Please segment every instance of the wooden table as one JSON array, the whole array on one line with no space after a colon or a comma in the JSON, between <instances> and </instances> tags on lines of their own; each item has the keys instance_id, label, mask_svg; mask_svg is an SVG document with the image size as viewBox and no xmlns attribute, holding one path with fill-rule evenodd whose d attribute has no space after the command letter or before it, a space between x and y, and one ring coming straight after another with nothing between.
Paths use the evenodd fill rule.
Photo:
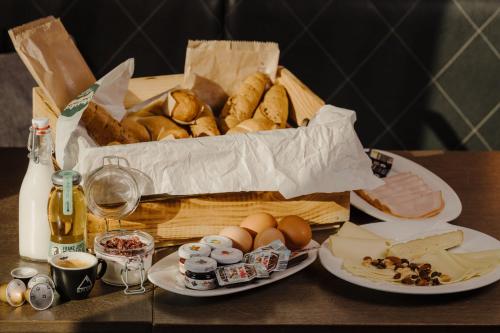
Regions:
<instances>
[{"instance_id":1,"label":"wooden table","mask_svg":"<svg viewBox=\"0 0 500 333\"><path fill-rule=\"evenodd\" d=\"M328 273L318 261L306 269L278 283L238 294L208 299L194 299L170 293L157 288L142 296L125 296L120 289L98 282L87 300L58 303L49 310L39 312L26 305L15 309L0 303L0 332L62 332L66 331L99 332L138 332L163 331L174 332L215 331L219 332L264 331L325 331L414 332L443 331L452 327L454 331L500 331L500 282L478 290L451 295L433 296L414 296L383 293L355 286L341 280ZM500 152L416 152L401 154L414 160L439 175L454 188L462 200L463 212L454 223L481 231L500 239ZM26 151L22 149L0 149L0 222L3 239L0 244L1 280L8 281L10 269L22 264L33 266L44 272L48 271L47 265L23 262L18 257L17 232L18 192L27 164ZM352 208L351 220L358 223L370 222L374 219ZM322 241L329 235L328 230L314 233L315 240ZM165 250L157 253L157 259L173 251Z\"/></svg>"}]
</instances>

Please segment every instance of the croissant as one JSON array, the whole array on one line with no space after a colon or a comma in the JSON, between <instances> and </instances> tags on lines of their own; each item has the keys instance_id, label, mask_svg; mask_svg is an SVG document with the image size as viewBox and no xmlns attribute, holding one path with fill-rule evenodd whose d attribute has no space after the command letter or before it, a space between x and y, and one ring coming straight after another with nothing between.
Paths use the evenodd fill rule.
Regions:
<instances>
[{"instance_id":1,"label":"croissant","mask_svg":"<svg viewBox=\"0 0 500 333\"><path fill-rule=\"evenodd\" d=\"M156 140L158 141L163 139L170 135L177 139L184 138L188 138L189 136L188 132L184 129L171 120L163 116L153 116L149 117L138 118L138 122L146 127L150 134L152 140Z\"/></svg>"}]
</instances>

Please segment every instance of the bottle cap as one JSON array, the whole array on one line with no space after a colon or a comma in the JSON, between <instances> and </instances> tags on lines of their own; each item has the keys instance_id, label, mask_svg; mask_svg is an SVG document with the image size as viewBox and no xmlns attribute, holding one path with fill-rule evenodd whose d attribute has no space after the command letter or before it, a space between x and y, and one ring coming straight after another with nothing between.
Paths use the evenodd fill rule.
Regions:
<instances>
[{"instance_id":1,"label":"bottle cap","mask_svg":"<svg viewBox=\"0 0 500 333\"><path fill-rule=\"evenodd\" d=\"M226 265L227 264L232 264L240 262L243 258L243 253L241 250L234 248L217 248L212 251L211 256L214 259L220 264Z\"/></svg>"},{"instance_id":2,"label":"bottle cap","mask_svg":"<svg viewBox=\"0 0 500 333\"><path fill-rule=\"evenodd\" d=\"M197 256L206 257L210 256L211 249L208 245L201 243L188 243L181 246L178 251L179 257L183 259L189 259L189 258Z\"/></svg>"},{"instance_id":3,"label":"bottle cap","mask_svg":"<svg viewBox=\"0 0 500 333\"><path fill-rule=\"evenodd\" d=\"M38 283L31 288L26 291L25 296L26 299L34 309L39 310L44 310L49 308L52 304L54 300L54 292L52 287L47 283Z\"/></svg>"},{"instance_id":4,"label":"bottle cap","mask_svg":"<svg viewBox=\"0 0 500 333\"><path fill-rule=\"evenodd\" d=\"M33 118L32 121L32 125L34 128L41 129L45 129L50 127L48 118Z\"/></svg>"},{"instance_id":5,"label":"bottle cap","mask_svg":"<svg viewBox=\"0 0 500 333\"><path fill-rule=\"evenodd\" d=\"M185 267L186 271L189 271L195 273L206 273L214 271L217 267L217 263L214 259L207 257L193 257L191 258L186 260L185 263Z\"/></svg>"}]
</instances>

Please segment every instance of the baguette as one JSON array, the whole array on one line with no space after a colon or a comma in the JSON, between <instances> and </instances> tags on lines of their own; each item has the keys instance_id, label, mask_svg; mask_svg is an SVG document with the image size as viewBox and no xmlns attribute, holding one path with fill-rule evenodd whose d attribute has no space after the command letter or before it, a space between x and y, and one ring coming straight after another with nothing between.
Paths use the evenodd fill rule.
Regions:
<instances>
[{"instance_id":1,"label":"baguette","mask_svg":"<svg viewBox=\"0 0 500 333\"><path fill-rule=\"evenodd\" d=\"M275 126L273 128L285 128L287 123L288 113L288 102L287 93L284 87L279 84L275 84L268 90L264 96L263 100L257 109L254 115L255 119L265 118L273 122Z\"/></svg>"},{"instance_id":2,"label":"baguette","mask_svg":"<svg viewBox=\"0 0 500 333\"><path fill-rule=\"evenodd\" d=\"M146 127L150 134L152 140L160 141L170 135L177 139L184 138L188 138L189 136L188 132L184 129L171 120L163 116L152 116L150 117L146 117L138 118L138 122Z\"/></svg>"},{"instance_id":3,"label":"baguette","mask_svg":"<svg viewBox=\"0 0 500 333\"><path fill-rule=\"evenodd\" d=\"M168 116L173 120L183 124L189 123L193 121L200 113L202 111L203 105L193 92L185 89L180 89L171 93L167 98L164 104L164 114Z\"/></svg>"},{"instance_id":4,"label":"baguette","mask_svg":"<svg viewBox=\"0 0 500 333\"><path fill-rule=\"evenodd\" d=\"M91 138L100 146L105 146L114 141L119 142L123 144L140 142L130 131L125 128L116 120L103 108L91 101L83 113L81 120Z\"/></svg>"},{"instance_id":5,"label":"baguette","mask_svg":"<svg viewBox=\"0 0 500 333\"><path fill-rule=\"evenodd\" d=\"M273 129L274 123L266 118L262 118L256 119L257 118L252 118L244 121L240 123L236 126L228 131L226 134L230 135L235 134L239 134L253 132L269 130Z\"/></svg>"},{"instance_id":6,"label":"baguette","mask_svg":"<svg viewBox=\"0 0 500 333\"><path fill-rule=\"evenodd\" d=\"M221 113L221 125L223 132L225 132L234 127L241 122L252 117L255 110L266 88L270 81L266 74L258 72L245 79L235 95L229 97Z\"/></svg>"},{"instance_id":7,"label":"baguette","mask_svg":"<svg viewBox=\"0 0 500 333\"><path fill-rule=\"evenodd\" d=\"M195 119L194 124L190 125L190 129L193 135L193 137L212 136L220 135L220 132L217 126L216 120L209 106L205 105L203 108L203 110L197 118Z\"/></svg>"}]
</instances>

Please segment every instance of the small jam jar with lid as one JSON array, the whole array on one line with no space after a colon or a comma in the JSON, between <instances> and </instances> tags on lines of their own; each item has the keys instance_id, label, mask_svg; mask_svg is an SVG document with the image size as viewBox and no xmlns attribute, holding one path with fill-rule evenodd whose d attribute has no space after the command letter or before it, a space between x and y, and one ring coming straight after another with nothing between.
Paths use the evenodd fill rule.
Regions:
<instances>
[{"instance_id":1,"label":"small jam jar with lid","mask_svg":"<svg viewBox=\"0 0 500 333\"><path fill-rule=\"evenodd\" d=\"M225 248L229 248L233 245L231 239L227 237L218 235L210 235L203 237L200 241L200 242L206 244L212 248L213 249L221 247Z\"/></svg>"},{"instance_id":2,"label":"small jam jar with lid","mask_svg":"<svg viewBox=\"0 0 500 333\"><path fill-rule=\"evenodd\" d=\"M179 269L180 273L184 275L186 270L185 267L185 261L193 257L209 257L211 252L211 248L207 245L202 243L188 243L181 246L178 251L179 259Z\"/></svg>"},{"instance_id":3,"label":"small jam jar with lid","mask_svg":"<svg viewBox=\"0 0 500 333\"><path fill-rule=\"evenodd\" d=\"M219 265L228 265L237 263L243 260L243 253L241 250L234 248L217 248L213 250L212 251L210 257L216 260Z\"/></svg>"},{"instance_id":4,"label":"small jam jar with lid","mask_svg":"<svg viewBox=\"0 0 500 333\"><path fill-rule=\"evenodd\" d=\"M215 269L217 268L217 263L214 259L207 257L193 257L186 260L185 265L186 273L185 271L184 282L185 286L190 289L201 290L206 290L215 289L217 285L215 273Z\"/></svg>"}]
</instances>

